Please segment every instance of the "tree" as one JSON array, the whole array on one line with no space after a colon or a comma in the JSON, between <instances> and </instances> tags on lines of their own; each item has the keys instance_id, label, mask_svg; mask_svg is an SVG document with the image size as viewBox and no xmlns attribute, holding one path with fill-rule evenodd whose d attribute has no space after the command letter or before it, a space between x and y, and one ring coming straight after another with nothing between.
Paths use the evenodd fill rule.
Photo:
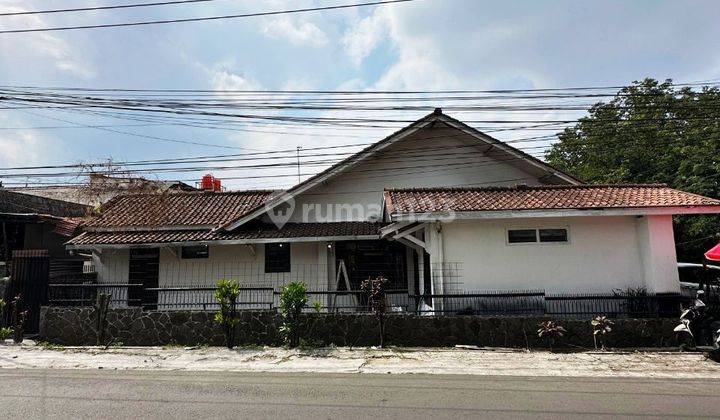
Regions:
<instances>
[{"instance_id":1,"label":"tree","mask_svg":"<svg viewBox=\"0 0 720 420\"><path fill-rule=\"evenodd\" d=\"M674 188L715 198L720 196L720 89L705 86L698 90L687 87L675 87L670 79L662 82L651 79L645 79L622 89L610 101L594 104L586 117L580 119L576 125L558 134L559 142L554 144L546 154L548 163L589 183L664 183ZM675 233L679 260L700 261L704 251L716 243L720 232L720 218L716 216L675 217Z\"/></svg>"}]
</instances>

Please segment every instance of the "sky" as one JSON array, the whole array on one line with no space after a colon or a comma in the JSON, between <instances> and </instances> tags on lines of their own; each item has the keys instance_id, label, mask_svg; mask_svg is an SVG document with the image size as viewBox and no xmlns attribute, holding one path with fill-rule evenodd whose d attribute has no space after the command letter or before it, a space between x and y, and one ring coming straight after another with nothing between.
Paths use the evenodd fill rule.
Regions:
<instances>
[{"instance_id":1,"label":"sky","mask_svg":"<svg viewBox=\"0 0 720 420\"><path fill-rule=\"evenodd\" d=\"M617 86L647 77L685 82L720 79L720 24L720 2L713 0L661 1L491 0L419 0L408 3L289 15L153 26L42 33L0 34L0 84L7 86L61 86L107 88L240 90L381 90L522 89L577 86ZM175 125L133 126L131 121L46 109L16 110L0 109L0 167L87 162L174 158L222 153L230 150L167 142L127 134L210 143L248 150L290 149L376 141L393 129L342 130L334 128L293 129L280 127L241 131L215 130ZM270 0L261 2L245 0L218 0L204 3L132 9L44 15L0 17L0 29L10 29L220 15L351 3L351 0ZM0 12L136 3L140 0L0 0ZM226 181L229 188L286 188L298 180L291 177ZM198 178L202 173L146 175L151 178ZM216 174L221 178L249 171L230 171ZM508 140L518 133L497 133L498 138ZM408 119L420 118L426 111L405 114ZM450 114L464 121L478 115ZM482 118L507 118L498 112ZM110 131L87 125L112 126Z\"/></svg>"}]
</instances>

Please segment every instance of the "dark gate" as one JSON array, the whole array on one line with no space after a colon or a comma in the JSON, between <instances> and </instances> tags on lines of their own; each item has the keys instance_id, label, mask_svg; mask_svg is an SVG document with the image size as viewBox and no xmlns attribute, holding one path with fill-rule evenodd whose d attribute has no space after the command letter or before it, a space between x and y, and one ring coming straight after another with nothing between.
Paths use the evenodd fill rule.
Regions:
<instances>
[{"instance_id":1,"label":"dark gate","mask_svg":"<svg viewBox=\"0 0 720 420\"><path fill-rule=\"evenodd\" d=\"M18 294L22 296L22 310L28 311L25 331L30 334L37 333L39 329L40 307L47 303L47 292L50 262L48 250L15 250L13 254L11 280L6 295L10 304ZM7 321L9 321L10 310L6 310L6 315Z\"/></svg>"},{"instance_id":2,"label":"dark gate","mask_svg":"<svg viewBox=\"0 0 720 420\"><path fill-rule=\"evenodd\" d=\"M158 288L159 280L159 249L155 248L150 248L146 249L131 249L129 261L129 284L138 286L128 288L128 306L142 306L147 310L153 310L157 309L158 299L158 290L145 290Z\"/></svg>"}]
</instances>

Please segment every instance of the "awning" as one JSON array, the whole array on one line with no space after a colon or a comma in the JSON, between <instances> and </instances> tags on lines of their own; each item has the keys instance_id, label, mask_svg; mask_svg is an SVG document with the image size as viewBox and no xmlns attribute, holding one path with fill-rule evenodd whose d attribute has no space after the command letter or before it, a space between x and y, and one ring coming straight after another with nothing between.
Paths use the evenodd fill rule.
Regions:
<instances>
[{"instance_id":1,"label":"awning","mask_svg":"<svg viewBox=\"0 0 720 420\"><path fill-rule=\"evenodd\" d=\"M720 261L720 243L717 244L717 245L712 248L704 254L706 259L713 261Z\"/></svg>"}]
</instances>

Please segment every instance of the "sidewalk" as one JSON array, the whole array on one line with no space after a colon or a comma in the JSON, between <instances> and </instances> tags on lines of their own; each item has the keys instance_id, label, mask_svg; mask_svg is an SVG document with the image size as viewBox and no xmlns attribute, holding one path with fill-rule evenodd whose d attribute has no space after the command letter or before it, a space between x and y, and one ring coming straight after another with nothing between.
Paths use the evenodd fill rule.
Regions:
<instances>
[{"instance_id":1,"label":"sidewalk","mask_svg":"<svg viewBox=\"0 0 720 420\"><path fill-rule=\"evenodd\" d=\"M381 349L367 348L332 348L308 350L275 348L240 348L232 350L215 347L185 348L179 347L112 347L106 350L92 347L42 347L31 342L20 346L0 344L0 368L36 368L197 371L364 373L411 373L536 376L697 378L720 378L720 364L705 359L702 354L669 352L599 352L555 353L506 349L491 350L406 348Z\"/></svg>"}]
</instances>

